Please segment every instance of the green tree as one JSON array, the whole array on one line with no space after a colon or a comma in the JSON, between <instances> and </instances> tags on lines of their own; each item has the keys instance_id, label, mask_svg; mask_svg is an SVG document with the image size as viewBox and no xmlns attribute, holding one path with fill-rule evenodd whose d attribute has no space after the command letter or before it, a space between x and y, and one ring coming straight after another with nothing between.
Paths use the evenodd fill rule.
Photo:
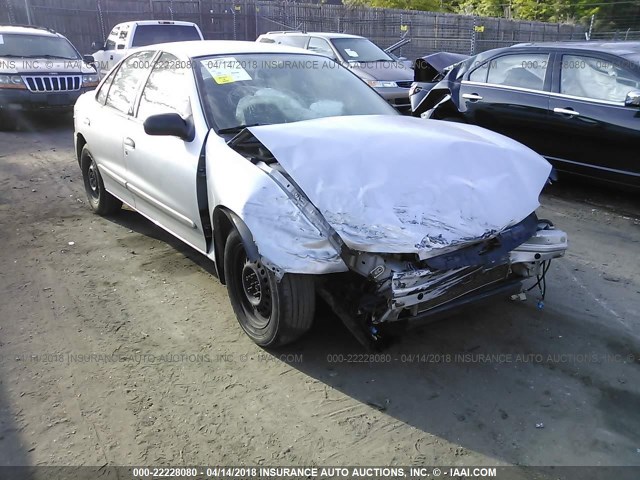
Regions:
<instances>
[{"instance_id":1,"label":"green tree","mask_svg":"<svg viewBox=\"0 0 640 480\"><path fill-rule=\"evenodd\" d=\"M343 0L343 4L350 6L367 6L383 8L429 11L441 11L441 0Z\"/></svg>"}]
</instances>

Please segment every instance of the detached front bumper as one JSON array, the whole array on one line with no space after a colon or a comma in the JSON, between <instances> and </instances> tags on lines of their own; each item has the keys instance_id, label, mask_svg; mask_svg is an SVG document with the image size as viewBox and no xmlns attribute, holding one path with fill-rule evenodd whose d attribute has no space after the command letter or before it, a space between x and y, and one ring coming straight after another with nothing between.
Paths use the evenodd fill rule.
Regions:
<instances>
[{"instance_id":1,"label":"detached front bumper","mask_svg":"<svg viewBox=\"0 0 640 480\"><path fill-rule=\"evenodd\" d=\"M80 96L86 92L92 90L92 88L83 88L76 91L54 92L48 92L36 93L28 90L6 89L0 89L0 110L6 113L71 110Z\"/></svg>"},{"instance_id":2,"label":"detached front bumper","mask_svg":"<svg viewBox=\"0 0 640 480\"><path fill-rule=\"evenodd\" d=\"M428 312L437 309L476 292L485 291L493 287L498 288L503 285L511 285L517 282L540 274L544 262L563 256L568 246L566 233L544 224L531 238L510 252L503 262L493 262L489 264L460 268L444 271L435 271L428 269L398 272L393 273L390 287L387 292L388 297L387 308L381 315L372 319L374 323L380 323L422 316Z\"/></svg>"}]
</instances>

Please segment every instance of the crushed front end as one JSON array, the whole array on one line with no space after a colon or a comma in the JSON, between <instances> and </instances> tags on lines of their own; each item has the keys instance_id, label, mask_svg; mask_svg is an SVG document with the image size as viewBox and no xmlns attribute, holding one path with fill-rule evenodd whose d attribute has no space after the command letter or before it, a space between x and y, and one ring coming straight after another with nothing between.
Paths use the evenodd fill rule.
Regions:
<instances>
[{"instance_id":1,"label":"crushed front end","mask_svg":"<svg viewBox=\"0 0 640 480\"><path fill-rule=\"evenodd\" d=\"M538 287L544 299L545 274L552 259L562 257L567 249L567 235L545 220L540 220L533 214L522 222L492 237L442 255L423 260L406 255L393 255L362 253L356 255L350 267L350 273L326 276L320 288L320 292L360 341L370 346L378 340L380 330L387 324L401 321L437 318L465 305L496 296L508 297L525 291L524 281L530 278L537 279L531 288Z\"/></svg>"},{"instance_id":2,"label":"crushed front end","mask_svg":"<svg viewBox=\"0 0 640 480\"><path fill-rule=\"evenodd\" d=\"M248 127L229 140L228 145L270 178L286 196L280 201L292 204L310 227L317 231L317 238L300 249L300 235L294 233L289 244L272 244L269 235L253 235L264 264L280 278L286 273L312 273L316 275L317 290L349 329L365 346L376 348L383 326L404 321L432 317L495 295L507 296L523 292L523 280L538 277L534 285L544 294L544 280L550 260L564 255L567 247L567 235L532 213L538 205L537 197L549 174L550 165L532 151L504 137L494 135L488 144L485 138L492 134L468 126L456 127L437 122L424 135L421 120L402 117L397 126L414 131L413 140L424 143L423 152L438 146L445 152L458 151L456 162L443 162L433 158L430 169L423 157L391 154L386 144L370 145L362 138L358 148L344 154L351 144L339 132L346 129L350 136L358 136L359 130L347 122L363 124L365 131L389 129L390 119L365 117L355 121L339 118L280 126ZM284 249L301 261L286 268L269 260ZM334 156L326 146L327 138L334 138ZM320 258L319 252L334 252L332 259ZM252 216L247 214L243 218L251 228ZM487 160L482 169L478 168L478 158ZM470 147L487 150L482 154Z\"/></svg>"}]
</instances>

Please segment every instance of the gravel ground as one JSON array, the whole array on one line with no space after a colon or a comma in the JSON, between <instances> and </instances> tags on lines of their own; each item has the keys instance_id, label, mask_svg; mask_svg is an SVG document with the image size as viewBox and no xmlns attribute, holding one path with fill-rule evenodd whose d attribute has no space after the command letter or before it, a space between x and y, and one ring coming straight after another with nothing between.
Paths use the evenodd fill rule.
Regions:
<instances>
[{"instance_id":1,"label":"gravel ground","mask_svg":"<svg viewBox=\"0 0 640 480\"><path fill-rule=\"evenodd\" d=\"M218 282L208 261L131 210L109 219L94 216L86 205L79 169L73 154L71 123L48 121L19 132L0 135L0 465L205 465L222 464L307 465L425 464L468 465L640 465L640 208L637 196L591 187L562 183L543 195L540 213L570 234L570 250L565 258L551 264L545 308L537 310L534 295L525 302L501 300L408 332L377 361L361 362L363 350L325 306L320 310L314 329L299 343L280 352L265 351L252 344L237 325L224 287Z\"/></svg>"}]
</instances>

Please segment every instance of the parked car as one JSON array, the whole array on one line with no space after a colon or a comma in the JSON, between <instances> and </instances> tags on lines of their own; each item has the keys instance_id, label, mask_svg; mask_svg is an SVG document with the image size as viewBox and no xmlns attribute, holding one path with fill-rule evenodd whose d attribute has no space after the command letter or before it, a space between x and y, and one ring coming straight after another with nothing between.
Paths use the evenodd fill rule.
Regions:
<instances>
[{"instance_id":1,"label":"parked car","mask_svg":"<svg viewBox=\"0 0 640 480\"><path fill-rule=\"evenodd\" d=\"M122 23L115 26L100 49L93 54L101 76L106 74L123 58L128 55L131 49L157 44L185 41L203 40L204 38L200 29L196 24L190 22L147 20ZM93 48L97 48L100 43L96 42Z\"/></svg>"},{"instance_id":2,"label":"parked car","mask_svg":"<svg viewBox=\"0 0 640 480\"><path fill-rule=\"evenodd\" d=\"M28 112L57 111L71 111L78 97L83 93L96 87L99 79L94 68L87 64L75 47L61 34L45 28L29 26L0 26L0 129L9 130L15 128L20 114Z\"/></svg>"},{"instance_id":3,"label":"parked car","mask_svg":"<svg viewBox=\"0 0 640 480\"><path fill-rule=\"evenodd\" d=\"M168 44L142 49L123 60L102 82L96 92L83 95L75 107L75 138L77 155L91 208L100 215L115 214L124 202L213 261L220 281L227 285L231 303L242 329L260 346L279 346L297 339L311 327L318 291L364 344L376 341L380 327L395 321L420 318L489 296L519 290L522 279L537 275L543 277L550 259L563 255L567 245L566 233L535 217L539 194L552 168L542 157L511 139L474 126L426 121L401 115L349 70L322 55L272 44L242 42L210 41Z\"/></svg>"},{"instance_id":4,"label":"parked car","mask_svg":"<svg viewBox=\"0 0 640 480\"><path fill-rule=\"evenodd\" d=\"M413 70L404 62L384 51L368 39L360 36L340 33L285 31L269 32L258 37L257 42L282 44L307 49L335 60L351 70L376 91L395 108L404 113L410 113L409 91L413 78Z\"/></svg>"},{"instance_id":5,"label":"parked car","mask_svg":"<svg viewBox=\"0 0 640 480\"><path fill-rule=\"evenodd\" d=\"M640 164L637 160L637 146L640 141L640 42L592 42L574 43L523 44L482 53L457 65L437 84L414 110L414 114L425 114L427 118L461 121L482 126L516 139L546 157L558 170L634 187L640 187Z\"/></svg>"}]
</instances>

